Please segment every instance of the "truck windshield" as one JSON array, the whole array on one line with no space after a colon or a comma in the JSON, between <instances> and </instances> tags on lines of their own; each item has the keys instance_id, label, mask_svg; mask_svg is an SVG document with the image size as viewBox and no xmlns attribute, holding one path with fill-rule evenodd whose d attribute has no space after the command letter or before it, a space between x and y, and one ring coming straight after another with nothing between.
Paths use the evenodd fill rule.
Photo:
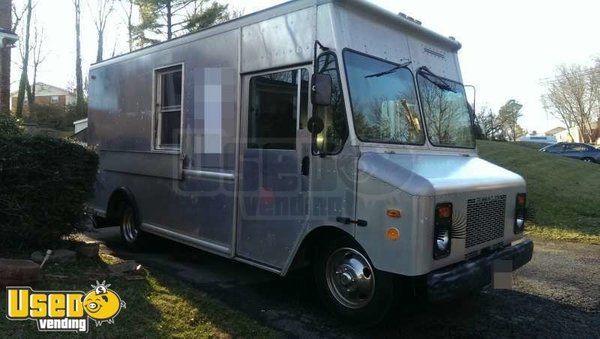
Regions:
<instances>
[{"instance_id":1,"label":"truck windshield","mask_svg":"<svg viewBox=\"0 0 600 339\"><path fill-rule=\"evenodd\" d=\"M400 144L424 144L424 134L418 108L416 91L411 71L403 65L399 65L347 50L345 50L344 55L356 134L361 141Z\"/></svg>"},{"instance_id":2,"label":"truck windshield","mask_svg":"<svg viewBox=\"0 0 600 339\"><path fill-rule=\"evenodd\" d=\"M462 84L438 77L425 68L417 73L418 84L422 107L429 139L434 146L449 147L474 148L475 144L470 111L468 106L464 88Z\"/></svg>"}]
</instances>

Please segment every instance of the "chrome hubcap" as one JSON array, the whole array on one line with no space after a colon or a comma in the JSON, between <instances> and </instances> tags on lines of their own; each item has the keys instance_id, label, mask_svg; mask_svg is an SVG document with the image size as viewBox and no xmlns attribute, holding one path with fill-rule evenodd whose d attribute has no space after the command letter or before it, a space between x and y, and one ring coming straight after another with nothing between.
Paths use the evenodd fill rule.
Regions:
<instances>
[{"instance_id":1,"label":"chrome hubcap","mask_svg":"<svg viewBox=\"0 0 600 339\"><path fill-rule=\"evenodd\" d=\"M326 279L330 291L337 301L346 307L355 309L363 307L369 303L373 296L374 292L374 281L373 270L369 262L361 253L354 249L350 248L341 248L332 253L327 261L326 268Z\"/></svg>"},{"instance_id":2,"label":"chrome hubcap","mask_svg":"<svg viewBox=\"0 0 600 339\"><path fill-rule=\"evenodd\" d=\"M130 242L134 242L137 238L138 235L138 231L135 225L133 214L130 210L128 210L123 217L123 233L126 240L126 241Z\"/></svg>"}]
</instances>

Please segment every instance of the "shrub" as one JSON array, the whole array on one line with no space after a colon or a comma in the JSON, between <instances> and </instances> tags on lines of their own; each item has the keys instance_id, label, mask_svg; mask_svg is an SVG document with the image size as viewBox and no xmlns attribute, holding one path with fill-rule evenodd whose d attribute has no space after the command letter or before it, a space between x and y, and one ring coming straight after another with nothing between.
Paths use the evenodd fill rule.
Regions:
<instances>
[{"instance_id":1,"label":"shrub","mask_svg":"<svg viewBox=\"0 0 600 339\"><path fill-rule=\"evenodd\" d=\"M65 106L55 105L33 104L29 110L30 112L26 120L27 123L32 123L42 127L65 131L73 131L73 122L77 120L85 118L87 115L87 107L84 105L84 111L79 113L73 103Z\"/></svg>"},{"instance_id":2,"label":"shrub","mask_svg":"<svg viewBox=\"0 0 600 339\"><path fill-rule=\"evenodd\" d=\"M91 197L98 163L97 155L81 146L64 140L42 136L12 135L0 135L0 249L26 249L30 247L51 247L57 244L61 237L72 232L82 218L83 204Z\"/></svg>"},{"instance_id":3,"label":"shrub","mask_svg":"<svg viewBox=\"0 0 600 339\"><path fill-rule=\"evenodd\" d=\"M0 136L13 136L20 135L21 131L15 119L8 115L0 113Z\"/></svg>"}]
</instances>

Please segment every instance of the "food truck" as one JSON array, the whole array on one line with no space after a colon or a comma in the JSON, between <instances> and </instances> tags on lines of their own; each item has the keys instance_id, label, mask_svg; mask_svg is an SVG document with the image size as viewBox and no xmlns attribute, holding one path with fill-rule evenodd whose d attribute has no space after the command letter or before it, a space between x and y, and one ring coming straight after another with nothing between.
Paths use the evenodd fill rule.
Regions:
<instances>
[{"instance_id":1,"label":"food truck","mask_svg":"<svg viewBox=\"0 0 600 339\"><path fill-rule=\"evenodd\" d=\"M133 246L144 243L145 235L152 234L282 275L309 263L313 268L317 289L327 307L348 320L369 322L382 318L392 306L400 288L426 294L432 300L445 300L488 285L499 266L510 272L530 261L534 244L523 237L526 208L526 184L522 177L478 157L473 130L473 113L466 97L457 54L462 44L423 27L417 19L389 12L365 1L299 0L292 1L181 37L95 64L90 69L89 100L89 143L99 152L100 164L94 196L89 205L101 225L120 226L123 241Z\"/></svg>"}]
</instances>

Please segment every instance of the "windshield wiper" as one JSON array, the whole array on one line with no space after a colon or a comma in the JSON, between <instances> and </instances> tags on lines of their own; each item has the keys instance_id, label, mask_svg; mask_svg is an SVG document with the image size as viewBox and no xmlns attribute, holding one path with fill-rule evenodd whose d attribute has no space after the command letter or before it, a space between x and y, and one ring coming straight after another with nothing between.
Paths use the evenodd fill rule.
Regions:
<instances>
[{"instance_id":1,"label":"windshield wiper","mask_svg":"<svg viewBox=\"0 0 600 339\"><path fill-rule=\"evenodd\" d=\"M444 79L439 76L435 74L425 66L422 66L419 71L420 74L426 79L435 85L442 90L457 93L448 83L444 81Z\"/></svg>"},{"instance_id":2,"label":"windshield wiper","mask_svg":"<svg viewBox=\"0 0 600 339\"><path fill-rule=\"evenodd\" d=\"M413 62L409 60L405 62L396 66L389 70L382 72L369 75L365 76L365 78L380 77L389 74L393 73L402 68L406 67L412 63Z\"/></svg>"}]
</instances>

